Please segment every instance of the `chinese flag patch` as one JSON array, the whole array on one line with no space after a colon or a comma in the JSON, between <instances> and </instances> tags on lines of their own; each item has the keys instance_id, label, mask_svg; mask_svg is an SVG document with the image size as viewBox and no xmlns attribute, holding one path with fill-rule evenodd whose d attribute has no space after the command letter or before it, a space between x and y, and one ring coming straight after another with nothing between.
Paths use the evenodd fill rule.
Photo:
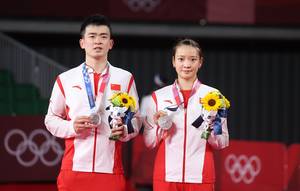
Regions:
<instances>
[{"instance_id":1,"label":"chinese flag patch","mask_svg":"<svg viewBox=\"0 0 300 191\"><path fill-rule=\"evenodd\" d=\"M111 90L118 91L122 90L121 89L121 85L119 84L111 84Z\"/></svg>"}]
</instances>

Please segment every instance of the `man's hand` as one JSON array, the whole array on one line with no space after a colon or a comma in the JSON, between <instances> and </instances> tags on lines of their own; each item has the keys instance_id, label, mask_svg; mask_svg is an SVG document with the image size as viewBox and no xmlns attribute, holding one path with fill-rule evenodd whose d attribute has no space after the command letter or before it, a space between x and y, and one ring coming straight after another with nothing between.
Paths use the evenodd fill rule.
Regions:
<instances>
[{"instance_id":1,"label":"man's hand","mask_svg":"<svg viewBox=\"0 0 300 191\"><path fill-rule=\"evenodd\" d=\"M114 137L122 137L124 133L124 125L120 125L122 126L119 126L115 128L114 127L111 131L111 136Z\"/></svg>"},{"instance_id":2,"label":"man's hand","mask_svg":"<svg viewBox=\"0 0 300 191\"><path fill-rule=\"evenodd\" d=\"M97 128L97 125L92 124L92 122L89 116L78 116L80 117L76 117L73 123L73 125L74 129L77 134L82 133L84 131L89 130L95 128Z\"/></svg>"},{"instance_id":3,"label":"man's hand","mask_svg":"<svg viewBox=\"0 0 300 191\"><path fill-rule=\"evenodd\" d=\"M125 126L124 125L121 118L114 118L116 119L112 119L111 123L112 127L111 132L110 139L115 140L117 140L124 135Z\"/></svg>"}]
</instances>

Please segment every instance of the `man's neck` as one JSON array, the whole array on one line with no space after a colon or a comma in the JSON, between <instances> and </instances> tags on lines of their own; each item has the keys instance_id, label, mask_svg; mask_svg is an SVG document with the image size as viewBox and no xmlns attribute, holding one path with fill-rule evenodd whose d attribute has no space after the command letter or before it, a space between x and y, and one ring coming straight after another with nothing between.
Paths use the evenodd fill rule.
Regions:
<instances>
[{"instance_id":1,"label":"man's neck","mask_svg":"<svg viewBox=\"0 0 300 191\"><path fill-rule=\"evenodd\" d=\"M86 65L87 65L92 68L93 68L96 73L102 73L106 67L108 62L107 59L86 59Z\"/></svg>"}]
</instances>

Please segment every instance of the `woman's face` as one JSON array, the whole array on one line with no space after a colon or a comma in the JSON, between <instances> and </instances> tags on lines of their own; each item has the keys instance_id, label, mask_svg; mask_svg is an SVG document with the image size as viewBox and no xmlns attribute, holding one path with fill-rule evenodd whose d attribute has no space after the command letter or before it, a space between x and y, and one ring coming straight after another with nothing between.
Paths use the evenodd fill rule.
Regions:
<instances>
[{"instance_id":1,"label":"woman's face","mask_svg":"<svg viewBox=\"0 0 300 191\"><path fill-rule=\"evenodd\" d=\"M177 73L178 77L178 79L183 79L188 81L191 80L195 80L197 77L197 73L200 67L202 66L203 58L199 56L199 50L195 47L187 45L181 45L177 47L175 54L173 57L173 66L175 69Z\"/></svg>"}]
</instances>

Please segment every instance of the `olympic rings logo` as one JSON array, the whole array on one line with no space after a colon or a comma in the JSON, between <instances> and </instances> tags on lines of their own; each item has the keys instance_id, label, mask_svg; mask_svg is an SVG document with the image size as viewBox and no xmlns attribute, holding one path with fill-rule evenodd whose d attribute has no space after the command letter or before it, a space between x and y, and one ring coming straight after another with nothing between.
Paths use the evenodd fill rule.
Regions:
<instances>
[{"instance_id":1,"label":"olympic rings logo","mask_svg":"<svg viewBox=\"0 0 300 191\"><path fill-rule=\"evenodd\" d=\"M18 162L22 165L26 167L30 167L34 165L39 159L44 165L49 166L53 166L59 163L63 154L63 150L58 142L56 142L55 137L49 135L49 133L42 129L34 129L27 138L26 134L22 130L18 129L13 129L6 134L4 141L5 148L8 153L16 157ZM22 140L13 149L11 143L13 144L12 137L19 136ZM53 151L57 156L52 160L46 159L46 155L49 151ZM29 160L25 160L23 156L27 150L31 152L34 156ZM34 141L36 137L41 137L45 139L45 140L40 146Z\"/></svg>"},{"instance_id":2,"label":"olympic rings logo","mask_svg":"<svg viewBox=\"0 0 300 191\"><path fill-rule=\"evenodd\" d=\"M137 12L141 11L148 12L148 13L152 11L160 4L160 0L123 0L124 2L129 8L131 10L134 12Z\"/></svg>"},{"instance_id":3,"label":"olympic rings logo","mask_svg":"<svg viewBox=\"0 0 300 191\"><path fill-rule=\"evenodd\" d=\"M226 171L229 173L233 182L238 183L242 181L247 184L249 184L253 182L255 178L259 173L261 169L261 162L259 158L255 155L249 158L245 155L241 155L237 157L233 154L231 154L226 157L225 164Z\"/></svg>"}]
</instances>

